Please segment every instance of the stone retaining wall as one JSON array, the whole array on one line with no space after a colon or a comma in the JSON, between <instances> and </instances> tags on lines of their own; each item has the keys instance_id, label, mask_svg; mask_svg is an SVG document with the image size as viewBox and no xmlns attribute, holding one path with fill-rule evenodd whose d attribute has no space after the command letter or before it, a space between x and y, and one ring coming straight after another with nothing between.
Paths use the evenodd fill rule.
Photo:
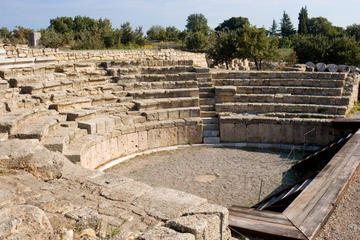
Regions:
<instances>
[{"instance_id":1,"label":"stone retaining wall","mask_svg":"<svg viewBox=\"0 0 360 240\"><path fill-rule=\"evenodd\" d=\"M45 48L41 49L34 48L30 48L26 45L10 45L0 44L0 61L3 59L35 58L42 57L55 57L55 61L60 63L73 62L95 61L116 60L132 61L151 60L172 60L176 61L183 60L192 60L195 65L203 67L207 67L207 63L205 54L199 53L193 53L171 49L151 50L95 50L73 51L61 51L58 49Z\"/></svg>"}]
</instances>

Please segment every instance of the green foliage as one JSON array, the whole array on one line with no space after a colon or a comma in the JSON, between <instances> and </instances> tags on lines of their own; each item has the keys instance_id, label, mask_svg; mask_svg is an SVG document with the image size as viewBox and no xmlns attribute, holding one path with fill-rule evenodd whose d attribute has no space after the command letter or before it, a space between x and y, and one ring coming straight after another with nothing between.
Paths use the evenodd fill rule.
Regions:
<instances>
[{"instance_id":1,"label":"green foliage","mask_svg":"<svg viewBox=\"0 0 360 240\"><path fill-rule=\"evenodd\" d=\"M52 28L44 30L41 31L42 38L41 36L41 42L43 46L48 47L54 48L58 48L63 45L64 40L62 34L58 33Z\"/></svg>"},{"instance_id":2,"label":"green foliage","mask_svg":"<svg viewBox=\"0 0 360 240\"><path fill-rule=\"evenodd\" d=\"M298 19L299 20L298 29L298 34L306 34L308 33L308 29L309 21L308 12L306 6L301 8Z\"/></svg>"},{"instance_id":3,"label":"green foliage","mask_svg":"<svg viewBox=\"0 0 360 240\"><path fill-rule=\"evenodd\" d=\"M292 44L292 37L283 37L285 38L280 38L279 41L279 47L282 48L290 48Z\"/></svg>"},{"instance_id":4,"label":"green foliage","mask_svg":"<svg viewBox=\"0 0 360 240\"><path fill-rule=\"evenodd\" d=\"M329 49L327 50L326 57L327 62L331 62L339 64L355 65L359 66L360 64L360 49L359 45L354 38L342 37L340 37L333 40Z\"/></svg>"},{"instance_id":5,"label":"green foliage","mask_svg":"<svg viewBox=\"0 0 360 240\"><path fill-rule=\"evenodd\" d=\"M311 18L308 23L308 33L314 35L322 35L331 38L340 36L344 34L344 30L340 27L336 27L332 25L333 24L326 19L327 18L321 17L317 17L315 18Z\"/></svg>"},{"instance_id":6,"label":"green foliage","mask_svg":"<svg viewBox=\"0 0 360 240\"><path fill-rule=\"evenodd\" d=\"M360 102L355 102L353 107L351 109L347 114L347 116L349 116L359 111L360 111Z\"/></svg>"},{"instance_id":7,"label":"green foliage","mask_svg":"<svg viewBox=\"0 0 360 240\"><path fill-rule=\"evenodd\" d=\"M262 69L262 65L263 61L273 59L277 57L279 53L278 50L278 39L274 37L266 37L266 30L262 28L260 29L250 26L245 26L245 27L240 36L239 41L239 46L241 46L238 53L238 58L247 58L252 59L255 63L257 70Z\"/></svg>"},{"instance_id":8,"label":"green foliage","mask_svg":"<svg viewBox=\"0 0 360 240\"><path fill-rule=\"evenodd\" d=\"M28 37L29 33L33 31L32 29L28 29L20 26L16 26L16 27L12 32L11 38L11 42L15 44L28 44Z\"/></svg>"},{"instance_id":9,"label":"green foliage","mask_svg":"<svg viewBox=\"0 0 360 240\"><path fill-rule=\"evenodd\" d=\"M185 43L186 49L192 51L198 52L200 51L204 51L208 48L209 44L209 40L207 34L206 36L203 32L197 31L199 32L190 32L186 38Z\"/></svg>"},{"instance_id":10,"label":"green foliage","mask_svg":"<svg viewBox=\"0 0 360 240\"><path fill-rule=\"evenodd\" d=\"M217 65L225 63L227 68L228 69L229 69L229 65L233 59L237 58L238 50L239 38L238 34L234 31L220 31L222 32L214 33L215 37L208 52L209 57L214 61L214 65Z\"/></svg>"},{"instance_id":11,"label":"green foliage","mask_svg":"<svg viewBox=\"0 0 360 240\"><path fill-rule=\"evenodd\" d=\"M172 26L166 28L166 36L168 41L176 41L180 40L179 38L180 32L176 27Z\"/></svg>"},{"instance_id":12,"label":"green foliage","mask_svg":"<svg viewBox=\"0 0 360 240\"><path fill-rule=\"evenodd\" d=\"M188 16L187 21L186 27L188 32L193 32L191 33L200 32L204 35L207 35L210 29L208 25L208 24L207 20L203 14L192 14Z\"/></svg>"},{"instance_id":13,"label":"green foliage","mask_svg":"<svg viewBox=\"0 0 360 240\"><path fill-rule=\"evenodd\" d=\"M288 37L296 33L296 32L290 19L289 15L284 11L283 14L283 16L280 23L280 31L281 37Z\"/></svg>"},{"instance_id":14,"label":"green foliage","mask_svg":"<svg viewBox=\"0 0 360 240\"><path fill-rule=\"evenodd\" d=\"M306 61L319 62L323 62L325 59L326 52L329 46L329 39L326 37L322 35L297 35L293 40L293 47L297 55L299 61L303 63L308 62Z\"/></svg>"},{"instance_id":15,"label":"green foliage","mask_svg":"<svg viewBox=\"0 0 360 240\"><path fill-rule=\"evenodd\" d=\"M152 26L147 32L147 37L149 40L156 41L165 41L167 40L167 36L165 28L162 27L158 25L154 26Z\"/></svg>"},{"instance_id":16,"label":"green foliage","mask_svg":"<svg viewBox=\"0 0 360 240\"><path fill-rule=\"evenodd\" d=\"M9 38L11 33L6 27L2 27L1 29L0 27L0 38L2 39Z\"/></svg>"},{"instance_id":17,"label":"green foliage","mask_svg":"<svg viewBox=\"0 0 360 240\"><path fill-rule=\"evenodd\" d=\"M330 38L322 35L299 35L293 39L294 49L298 57L299 61L303 63L308 61L317 62L322 62L340 64L344 64L360 66L360 47L358 42L353 38L346 37L346 36L334 38Z\"/></svg>"},{"instance_id":18,"label":"green foliage","mask_svg":"<svg viewBox=\"0 0 360 240\"><path fill-rule=\"evenodd\" d=\"M278 36L278 26L274 18L273 21L273 22L268 32L270 36Z\"/></svg>"},{"instance_id":19,"label":"green foliage","mask_svg":"<svg viewBox=\"0 0 360 240\"><path fill-rule=\"evenodd\" d=\"M245 25L250 25L248 18L244 17L233 17L231 18L226 20L220 24L215 29L215 31L220 32L218 31L228 30L230 31L241 30L243 29Z\"/></svg>"},{"instance_id":20,"label":"green foliage","mask_svg":"<svg viewBox=\"0 0 360 240\"><path fill-rule=\"evenodd\" d=\"M44 46L56 48L59 47L63 47L75 49L96 49L111 48L124 47L132 45L144 46L145 42L142 29L141 27L135 28L134 32L129 22L123 24L120 29L114 29L109 19L94 19L87 17L76 16L75 18L67 17L60 17L50 20L50 26L46 29L42 31L42 35L41 42Z\"/></svg>"},{"instance_id":21,"label":"green foliage","mask_svg":"<svg viewBox=\"0 0 360 240\"><path fill-rule=\"evenodd\" d=\"M348 36L353 37L357 40L356 41L360 42L360 24L355 24L351 25L346 28L346 32Z\"/></svg>"}]
</instances>

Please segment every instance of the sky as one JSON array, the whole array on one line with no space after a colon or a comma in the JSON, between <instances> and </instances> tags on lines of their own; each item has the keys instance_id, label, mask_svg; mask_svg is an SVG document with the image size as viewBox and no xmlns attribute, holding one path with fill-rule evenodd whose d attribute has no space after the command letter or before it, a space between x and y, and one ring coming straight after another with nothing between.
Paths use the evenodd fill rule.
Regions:
<instances>
[{"instance_id":1,"label":"sky","mask_svg":"<svg viewBox=\"0 0 360 240\"><path fill-rule=\"evenodd\" d=\"M321 16L325 17L336 26L344 27L356 23L360 24L360 0L307 0L303 1L293 0L178 0L0 0L0 27L4 26L11 29L18 25L37 30L48 27L50 19L62 16L69 16L73 17L78 15L87 16L94 18L106 18L110 19L114 27L119 27L123 23L129 21L133 27L142 26L145 31L154 25L169 26L175 26L182 31L185 28L187 16L193 13L203 13L208 20L208 23L211 28L215 28L218 24L231 17L238 17L240 16L249 18L251 24L261 27L269 28L274 18L279 23L284 10L288 13L295 28L297 28L298 20L298 14L302 6L307 6L308 12L310 17L316 17Z\"/></svg>"}]
</instances>

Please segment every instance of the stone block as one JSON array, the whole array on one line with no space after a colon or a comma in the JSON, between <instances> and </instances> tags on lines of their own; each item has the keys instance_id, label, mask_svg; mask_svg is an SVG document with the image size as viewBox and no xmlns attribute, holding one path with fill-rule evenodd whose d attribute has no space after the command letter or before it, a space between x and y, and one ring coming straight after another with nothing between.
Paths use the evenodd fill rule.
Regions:
<instances>
[{"instance_id":1,"label":"stone block","mask_svg":"<svg viewBox=\"0 0 360 240\"><path fill-rule=\"evenodd\" d=\"M207 200L188 193L166 188L154 188L153 190L144 194L132 203L136 206L141 207L151 216L164 220L167 220L179 217L194 207L199 206L206 203Z\"/></svg>"},{"instance_id":2,"label":"stone block","mask_svg":"<svg viewBox=\"0 0 360 240\"><path fill-rule=\"evenodd\" d=\"M153 240L157 239L166 240L195 240L195 236L191 234L187 233L180 233L168 228L159 226L152 229L138 237L139 240Z\"/></svg>"}]
</instances>

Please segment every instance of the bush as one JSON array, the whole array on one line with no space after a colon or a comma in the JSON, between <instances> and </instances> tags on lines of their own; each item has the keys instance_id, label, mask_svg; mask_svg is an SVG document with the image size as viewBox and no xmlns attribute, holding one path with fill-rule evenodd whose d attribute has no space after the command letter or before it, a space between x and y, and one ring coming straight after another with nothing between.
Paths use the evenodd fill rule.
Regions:
<instances>
[{"instance_id":1,"label":"bush","mask_svg":"<svg viewBox=\"0 0 360 240\"><path fill-rule=\"evenodd\" d=\"M199 52L200 51L204 51L208 49L209 43L208 36L201 32L191 32L187 37L185 41L185 45L187 50Z\"/></svg>"}]
</instances>

